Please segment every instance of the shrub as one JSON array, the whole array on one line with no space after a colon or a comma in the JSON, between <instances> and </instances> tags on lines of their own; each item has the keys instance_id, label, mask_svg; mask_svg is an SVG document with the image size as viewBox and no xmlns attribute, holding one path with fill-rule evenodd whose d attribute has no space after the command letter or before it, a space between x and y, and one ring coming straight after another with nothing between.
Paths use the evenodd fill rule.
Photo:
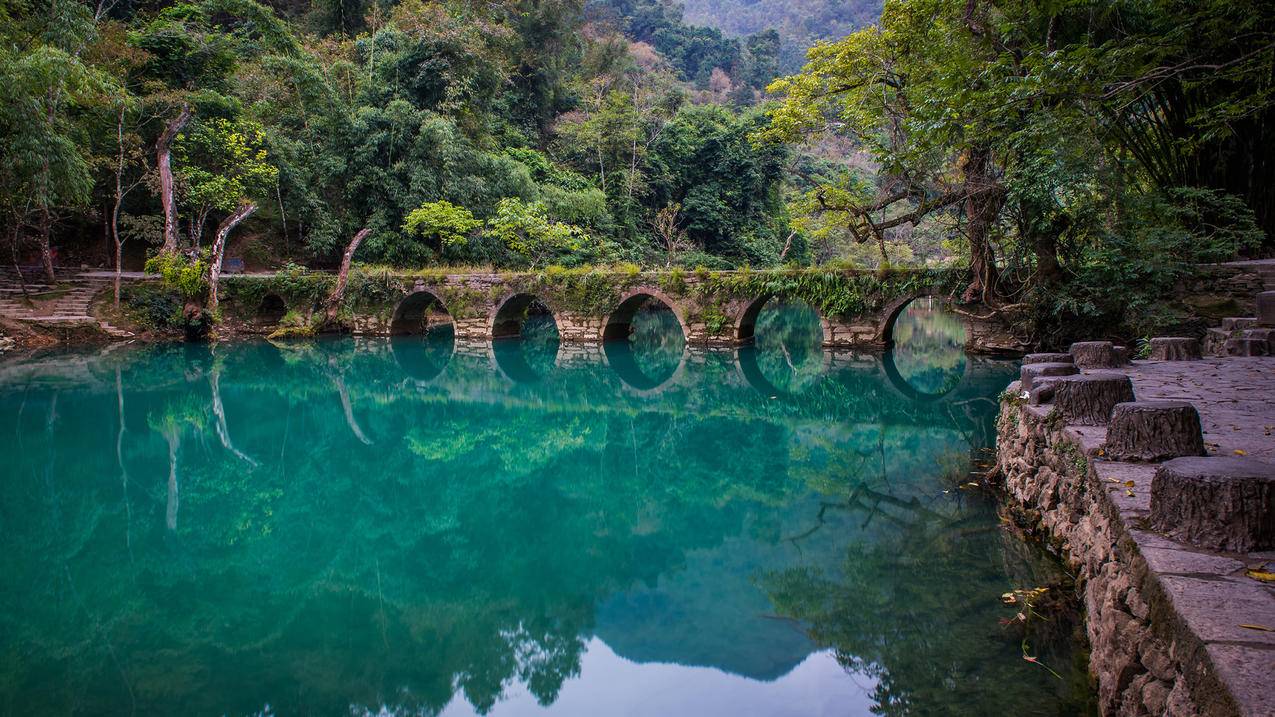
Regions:
<instances>
[{"instance_id":1,"label":"shrub","mask_svg":"<svg viewBox=\"0 0 1275 717\"><path fill-rule=\"evenodd\" d=\"M148 259L144 266L146 273L159 274L164 286L175 291L188 300L200 298L205 294L208 288L207 276L208 264L208 256L206 251L196 256L189 256L179 253L162 252Z\"/></svg>"},{"instance_id":2,"label":"shrub","mask_svg":"<svg viewBox=\"0 0 1275 717\"><path fill-rule=\"evenodd\" d=\"M154 283L137 283L125 285L122 294L122 302L125 312L131 320L143 327L164 330L181 327L184 322L182 312L184 303L181 297L171 289L163 285Z\"/></svg>"}]
</instances>

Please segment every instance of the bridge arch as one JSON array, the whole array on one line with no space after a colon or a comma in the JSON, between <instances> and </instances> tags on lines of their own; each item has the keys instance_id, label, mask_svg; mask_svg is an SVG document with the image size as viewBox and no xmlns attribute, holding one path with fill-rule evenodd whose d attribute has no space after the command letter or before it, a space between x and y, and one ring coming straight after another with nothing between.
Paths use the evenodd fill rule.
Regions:
<instances>
[{"instance_id":1,"label":"bridge arch","mask_svg":"<svg viewBox=\"0 0 1275 717\"><path fill-rule=\"evenodd\" d=\"M736 318L733 338L738 346L754 342L756 326L759 317L765 305L776 298L784 299L772 294L768 294L756 298L745 304ZM817 309L806 302L802 301L819 318L823 345L829 345L832 341L832 331L830 323Z\"/></svg>"},{"instance_id":2,"label":"bridge arch","mask_svg":"<svg viewBox=\"0 0 1275 717\"><path fill-rule=\"evenodd\" d=\"M678 322L684 338L689 340L691 336L684 309L675 301L658 289L647 286L631 288L622 295L616 307L608 316L603 329L602 339L606 341L617 340L627 340L632 332L632 323L638 312L652 303L657 303L670 310Z\"/></svg>"},{"instance_id":3,"label":"bridge arch","mask_svg":"<svg viewBox=\"0 0 1275 717\"><path fill-rule=\"evenodd\" d=\"M546 317L552 321L556 330L557 320L551 307L542 299L533 294L522 292L514 292L507 295L494 305L489 316L492 339L517 337L521 335L525 324L531 316Z\"/></svg>"},{"instance_id":4,"label":"bridge arch","mask_svg":"<svg viewBox=\"0 0 1275 717\"><path fill-rule=\"evenodd\" d=\"M530 293L515 292L507 295L493 307L490 316L492 342L491 355L496 371L514 383L527 384L539 382L556 367L561 346L557 321L551 308L544 300Z\"/></svg>"},{"instance_id":5,"label":"bridge arch","mask_svg":"<svg viewBox=\"0 0 1275 717\"><path fill-rule=\"evenodd\" d=\"M939 302L948 302L950 298L927 292L913 292L896 299L888 304L883 312L877 331L877 340L888 348L894 345L895 337L895 328L899 319L909 308L913 303L921 299L929 299ZM972 327L968 318L962 316L961 321L966 333L967 339L971 334Z\"/></svg>"},{"instance_id":6,"label":"bridge arch","mask_svg":"<svg viewBox=\"0 0 1275 717\"><path fill-rule=\"evenodd\" d=\"M287 313L288 307L283 298L276 293L267 293L261 300L255 310L253 319L254 323L264 326L272 326L278 324Z\"/></svg>"},{"instance_id":7,"label":"bridge arch","mask_svg":"<svg viewBox=\"0 0 1275 717\"><path fill-rule=\"evenodd\" d=\"M607 318L602 334L604 359L627 389L639 395L652 395L660 393L678 383L685 370L686 347L690 337L689 328L682 307L658 289L643 286L631 289L622 296L616 307ZM644 338L635 335L634 322L640 312L652 308L668 312L676 322L680 333L680 338L664 335L645 336L648 341L636 340Z\"/></svg>"},{"instance_id":8,"label":"bridge arch","mask_svg":"<svg viewBox=\"0 0 1275 717\"><path fill-rule=\"evenodd\" d=\"M942 309L943 298L923 293L896 301L885 311L881 342L887 347L880 364L889 384L908 400L916 402L938 401L964 384L968 371L968 357L965 351L973 331L968 318ZM899 324L906 316L910 320L905 336L899 336ZM916 303L925 299L931 300L927 306L920 306ZM915 305L917 309L914 316L912 309Z\"/></svg>"},{"instance_id":9,"label":"bridge arch","mask_svg":"<svg viewBox=\"0 0 1275 717\"><path fill-rule=\"evenodd\" d=\"M452 319L444 304L437 294L429 290L418 288L400 301L393 312L389 334L394 335L424 335L436 324L452 324Z\"/></svg>"}]
</instances>

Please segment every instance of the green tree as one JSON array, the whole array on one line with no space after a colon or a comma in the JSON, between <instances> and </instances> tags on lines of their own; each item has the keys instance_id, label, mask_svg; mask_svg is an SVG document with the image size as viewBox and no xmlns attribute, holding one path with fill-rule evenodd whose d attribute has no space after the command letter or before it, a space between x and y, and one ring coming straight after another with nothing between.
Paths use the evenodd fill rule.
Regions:
<instances>
[{"instance_id":1,"label":"green tree","mask_svg":"<svg viewBox=\"0 0 1275 717\"><path fill-rule=\"evenodd\" d=\"M269 162L264 144L264 129L259 123L249 120L234 122L221 118L210 118L195 123L189 132L179 136L174 149L177 161L178 195L190 212L188 234L191 247L200 247L204 225L212 211L232 213L240 203L249 197L262 195L275 185L279 170Z\"/></svg>"},{"instance_id":2,"label":"green tree","mask_svg":"<svg viewBox=\"0 0 1275 717\"><path fill-rule=\"evenodd\" d=\"M407 214L403 227L408 234L423 237L440 256L449 248L464 246L469 240L471 233L483 225L468 209L454 205L444 200L433 202L427 202Z\"/></svg>"},{"instance_id":3,"label":"green tree","mask_svg":"<svg viewBox=\"0 0 1275 717\"><path fill-rule=\"evenodd\" d=\"M89 148L84 125L73 112L103 103L112 83L109 77L84 62L81 53L94 34L91 16L83 5L67 0L55 0L44 14L19 14L16 24L8 28L14 42L0 46L0 92L6 99L0 106L0 147L4 148L5 161L0 169L0 199L5 205L15 257L23 226L33 218L43 266L49 281L55 281L51 237L56 212L61 208L80 209L88 203L93 185Z\"/></svg>"},{"instance_id":4,"label":"green tree","mask_svg":"<svg viewBox=\"0 0 1275 717\"><path fill-rule=\"evenodd\" d=\"M522 260L534 267L542 266L555 260L561 260L588 247L592 240L581 227L554 221L550 218L543 203L539 202L528 203L518 198L505 198L498 203L494 214L487 222L486 233L499 241Z\"/></svg>"}]
</instances>

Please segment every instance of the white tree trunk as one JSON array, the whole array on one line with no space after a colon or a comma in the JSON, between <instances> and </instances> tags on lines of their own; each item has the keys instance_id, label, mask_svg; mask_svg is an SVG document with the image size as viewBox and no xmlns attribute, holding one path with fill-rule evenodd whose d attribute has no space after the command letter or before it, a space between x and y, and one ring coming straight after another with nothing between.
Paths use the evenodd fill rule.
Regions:
<instances>
[{"instance_id":1,"label":"white tree trunk","mask_svg":"<svg viewBox=\"0 0 1275 717\"><path fill-rule=\"evenodd\" d=\"M326 322L330 324L336 320L348 281L348 276L352 262L352 257L362 242L370 233L370 229L364 228L355 234L343 254L336 284L328 300L326 310Z\"/></svg>"},{"instance_id":2,"label":"white tree trunk","mask_svg":"<svg viewBox=\"0 0 1275 717\"><path fill-rule=\"evenodd\" d=\"M209 281L209 296L208 309L212 312L217 311L219 298L219 283L224 255L226 241L229 233L240 223L255 211L258 206L253 202L247 202L240 205L236 211L224 220L218 227L212 250Z\"/></svg>"},{"instance_id":3,"label":"white tree trunk","mask_svg":"<svg viewBox=\"0 0 1275 717\"><path fill-rule=\"evenodd\" d=\"M162 251L166 253L177 252L177 216L174 195L174 184L171 165L171 146L176 137L190 120L192 113L188 104L183 104L179 115L166 125L156 144L157 158L157 166L160 178L161 190L161 198L164 214L164 241Z\"/></svg>"}]
</instances>

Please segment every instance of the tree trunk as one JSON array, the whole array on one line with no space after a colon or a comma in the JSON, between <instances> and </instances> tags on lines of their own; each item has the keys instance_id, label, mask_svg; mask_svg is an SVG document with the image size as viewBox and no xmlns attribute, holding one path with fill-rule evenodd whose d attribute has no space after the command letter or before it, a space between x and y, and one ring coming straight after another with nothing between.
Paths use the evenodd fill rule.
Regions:
<instances>
[{"instance_id":1,"label":"tree trunk","mask_svg":"<svg viewBox=\"0 0 1275 717\"><path fill-rule=\"evenodd\" d=\"M1087 341L1072 343L1069 349L1070 356L1077 367L1083 369L1102 369L1115 368L1124 364L1111 341Z\"/></svg>"},{"instance_id":2,"label":"tree trunk","mask_svg":"<svg viewBox=\"0 0 1275 717\"><path fill-rule=\"evenodd\" d=\"M1004 199L1004 190L991 174L992 159L990 150L980 147L968 150L963 164L965 207L972 277L963 297L966 302L981 301L989 303L995 293L998 279L993 248L990 239L990 233L999 215Z\"/></svg>"},{"instance_id":3,"label":"tree trunk","mask_svg":"<svg viewBox=\"0 0 1275 717\"><path fill-rule=\"evenodd\" d=\"M1079 371L1075 365L1069 362L1051 362L1049 363L1037 363L1025 364L1020 367L1020 382L1023 391L1030 391L1034 386L1037 378L1077 375Z\"/></svg>"},{"instance_id":4,"label":"tree trunk","mask_svg":"<svg viewBox=\"0 0 1275 717\"><path fill-rule=\"evenodd\" d=\"M362 242L370 233L370 229L364 228L356 233L343 254L336 284L327 302L325 321L330 325L336 321L340 306L343 300L344 294L348 281L348 275L351 267L352 257Z\"/></svg>"},{"instance_id":5,"label":"tree trunk","mask_svg":"<svg viewBox=\"0 0 1275 717\"><path fill-rule=\"evenodd\" d=\"M122 243L119 237L118 228L119 203L117 200L112 214L111 223L111 231L114 244L114 249L115 271L113 292L114 298L114 306L118 309L120 304L121 294L122 252Z\"/></svg>"},{"instance_id":6,"label":"tree trunk","mask_svg":"<svg viewBox=\"0 0 1275 717\"><path fill-rule=\"evenodd\" d=\"M109 219L111 237L113 242L115 271L113 292L114 306L118 309L120 304L121 296L122 250L122 242L118 229L118 223L124 194L122 188L121 176L117 173L115 196Z\"/></svg>"},{"instance_id":7,"label":"tree trunk","mask_svg":"<svg viewBox=\"0 0 1275 717\"><path fill-rule=\"evenodd\" d=\"M11 257L14 269L19 281L24 300L29 304L31 300L30 295L20 263L18 249L20 233L20 220L15 214L11 237Z\"/></svg>"},{"instance_id":8,"label":"tree trunk","mask_svg":"<svg viewBox=\"0 0 1275 717\"><path fill-rule=\"evenodd\" d=\"M1075 425L1100 426L1107 424L1115 406L1120 403L1131 402L1135 400L1131 381L1127 375L1113 372L1094 372L1086 374L1054 378L1050 382L1054 390L1054 411L1059 414L1064 423Z\"/></svg>"},{"instance_id":9,"label":"tree trunk","mask_svg":"<svg viewBox=\"0 0 1275 717\"><path fill-rule=\"evenodd\" d=\"M41 218L39 230L41 261L47 278L50 284L56 283L56 279L50 243L51 219L49 210L46 206L41 208Z\"/></svg>"},{"instance_id":10,"label":"tree trunk","mask_svg":"<svg viewBox=\"0 0 1275 717\"><path fill-rule=\"evenodd\" d=\"M1110 460L1158 462L1177 457L1205 455L1200 418L1197 410L1191 403L1178 401L1137 401L1117 404L1113 409L1104 445L1104 457Z\"/></svg>"},{"instance_id":11,"label":"tree trunk","mask_svg":"<svg viewBox=\"0 0 1275 717\"><path fill-rule=\"evenodd\" d=\"M1043 286L1054 286L1062 282L1063 276L1057 253L1058 236L1051 233L1036 233L1032 239L1032 246L1036 259L1038 283Z\"/></svg>"},{"instance_id":12,"label":"tree trunk","mask_svg":"<svg viewBox=\"0 0 1275 717\"><path fill-rule=\"evenodd\" d=\"M225 246L228 235L234 228L257 209L257 205L253 202L247 202L240 205L238 209L219 224L213 244L209 275L209 297L208 308L210 312L217 312L219 298L219 283L224 255Z\"/></svg>"},{"instance_id":13,"label":"tree trunk","mask_svg":"<svg viewBox=\"0 0 1275 717\"><path fill-rule=\"evenodd\" d=\"M183 104L177 117L166 125L156 144L157 156L157 166L160 177L161 189L161 199L164 215L164 241L162 250L165 254L177 252L177 216L174 195L174 185L171 164L171 146L177 135L184 128L191 118L191 110L188 104Z\"/></svg>"},{"instance_id":14,"label":"tree trunk","mask_svg":"<svg viewBox=\"0 0 1275 717\"><path fill-rule=\"evenodd\" d=\"M1190 337L1157 337L1150 340L1150 352L1148 358L1152 360L1163 361L1181 361L1198 360L1202 358L1200 343L1198 339Z\"/></svg>"},{"instance_id":15,"label":"tree trunk","mask_svg":"<svg viewBox=\"0 0 1275 717\"><path fill-rule=\"evenodd\" d=\"M1275 467L1251 458L1231 456L1177 458L1159 465L1151 486L1149 528L1164 532L1174 540L1210 550L1241 553L1275 549Z\"/></svg>"}]
</instances>

